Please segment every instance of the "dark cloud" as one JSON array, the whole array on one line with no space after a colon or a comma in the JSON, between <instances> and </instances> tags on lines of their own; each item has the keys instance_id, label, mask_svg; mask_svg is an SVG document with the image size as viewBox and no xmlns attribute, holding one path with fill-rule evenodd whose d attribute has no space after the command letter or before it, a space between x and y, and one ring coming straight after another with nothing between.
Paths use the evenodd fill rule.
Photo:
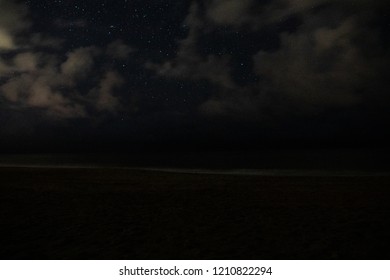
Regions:
<instances>
[{"instance_id":1,"label":"dark cloud","mask_svg":"<svg viewBox=\"0 0 390 280\"><path fill-rule=\"evenodd\" d=\"M121 40L117 40L108 45L107 50L107 55L115 59L126 60L129 56L129 54L135 51L135 49L127 45Z\"/></svg>"},{"instance_id":2,"label":"dark cloud","mask_svg":"<svg viewBox=\"0 0 390 280\"><path fill-rule=\"evenodd\" d=\"M154 69L158 75L173 78L206 80L217 86L211 96L199 108L202 114L215 116L219 115L237 118L245 117L268 121L272 118L288 118L292 115L310 115L336 108L352 108L370 100L373 94L381 95L388 87L388 82L381 73L386 71L389 54L388 50L378 47L383 45L377 26L370 26L377 8L383 5L383 1L372 3L368 1L338 1L326 0L313 2L308 0L286 0L262 2L247 0L243 1L215 0L205 3L204 12L200 13L197 5L193 4L186 21L189 28L188 36L180 42L177 56L173 59L160 64L147 64L148 68ZM267 50L259 48L256 54L251 57L254 74L258 77L258 81L243 85L236 83L233 75L234 67L232 61L235 54L217 55L204 55L199 51L200 35L223 26L234 28L248 27L253 31L260 30L266 26L279 25L293 15L301 17L300 25L292 31L279 31L278 35L280 43L276 50Z\"/></svg>"},{"instance_id":3,"label":"dark cloud","mask_svg":"<svg viewBox=\"0 0 390 280\"><path fill-rule=\"evenodd\" d=\"M278 92L285 95L286 99L295 101L309 109L312 105L316 110L318 106L350 106L365 101L373 91L379 92L383 87L384 79L377 73L383 73L386 68L385 62L388 58L389 53L373 53L369 56L365 55L363 50L355 41L358 37L363 36L372 40L372 47L375 51L375 44L379 39L374 37L368 38L371 31L362 29L353 17L344 19L336 27L317 26L309 20L295 33L289 34L281 34L282 45L278 51L271 53L260 51L254 58L256 71L271 88L274 92Z\"/></svg>"},{"instance_id":4,"label":"dark cloud","mask_svg":"<svg viewBox=\"0 0 390 280\"><path fill-rule=\"evenodd\" d=\"M224 87L233 88L235 87L231 79L229 71L229 65L230 57L213 55L203 56L197 52L197 44L204 25L200 18L200 11L199 6L195 3L190 7L190 12L185 21L185 23L189 28L189 33L186 38L179 42L179 47L177 52L177 56L173 60L167 61L161 64L156 64L149 62L146 65L147 68L154 70L161 76L182 79L203 80L207 80L216 85Z\"/></svg>"},{"instance_id":5,"label":"dark cloud","mask_svg":"<svg viewBox=\"0 0 390 280\"><path fill-rule=\"evenodd\" d=\"M116 112L120 105L119 98L115 94L115 90L121 87L124 83L123 79L119 73L112 71L110 71L105 74L98 87L94 90L97 94L97 98L96 105L98 110Z\"/></svg>"},{"instance_id":6,"label":"dark cloud","mask_svg":"<svg viewBox=\"0 0 390 280\"><path fill-rule=\"evenodd\" d=\"M241 1L229 0L213 0L206 3L206 14L208 19L215 24L237 27L245 26L246 28L257 29L261 28L267 25L282 21L294 15L305 15L318 12L318 8L331 6L333 11L342 10L352 12L363 12L377 8L383 8L387 5L386 1L381 0L377 1L361 0L356 1L352 0L320 0L316 1L310 0L281 0L267 1L245 0Z\"/></svg>"},{"instance_id":7,"label":"dark cloud","mask_svg":"<svg viewBox=\"0 0 390 280\"><path fill-rule=\"evenodd\" d=\"M84 48L80 48L73 50L67 54L67 60L61 64L61 73L72 80L83 78L89 75L94 63L94 57L99 55L100 50L95 47L88 47Z\"/></svg>"},{"instance_id":8,"label":"dark cloud","mask_svg":"<svg viewBox=\"0 0 390 280\"><path fill-rule=\"evenodd\" d=\"M0 3L0 52L6 50L10 50L14 49L18 47L17 37L20 33L28 28L31 24L27 17L28 10L24 5L16 3L10 0L1 0Z\"/></svg>"},{"instance_id":9,"label":"dark cloud","mask_svg":"<svg viewBox=\"0 0 390 280\"><path fill-rule=\"evenodd\" d=\"M237 1L233 0L214 0L207 3L207 9L206 14L209 19L215 24L232 26L238 26L256 21L258 21L255 16L251 14L251 9L255 6L256 1L250 0Z\"/></svg>"},{"instance_id":10,"label":"dark cloud","mask_svg":"<svg viewBox=\"0 0 390 280\"><path fill-rule=\"evenodd\" d=\"M22 32L27 30L31 26L31 22L28 18L28 10L26 6L11 0L1 0L0 3L0 53L7 51L13 50L19 47L19 36Z\"/></svg>"},{"instance_id":11,"label":"dark cloud","mask_svg":"<svg viewBox=\"0 0 390 280\"><path fill-rule=\"evenodd\" d=\"M109 63L97 66L96 62L109 61L113 58L124 59L134 50L121 41L115 41L105 47L91 46L72 49L63 53L60 48L62 41L53 36L30 32L28 37L19 34L31 30L31 23L28 19L28 11L25 5L10 1L1 0L0 5L0 70L0 97L3 102L3 109L41 110L52 120L82 118L87 118L96 112L108 111L112 112L119 108L119 97L115 97L113 93L123 85L123 77L112 69ZM48 47L54 50L50 52L40 51L40 47ZM57 25L65 25L69 22L58 21Z\"/></svg>"},{"instance_id":12,"label":"dark cloud","mask_svg":"<svg viewBox=\"0 0 390 280\"><path fill-rule=\"evenodd\" d=\"M0 116L5 120L8 133L25 130L27 126L39 126L43 132L63 123L69 124L68 130L77 129L91 135L96 132L109 135L121 134L140 139L181 138L195 142L199 139L230 139L229 131L237 137L260 139L264 136L282 139L299 135L309 138L316 133L322 140L329 133L337 136L348 130L380 135L383 124L388 124L389 81L386 76L389 58L388 20L386 1L350 0L260 0L192 0L147 4L141 1L120 1L109 5L104 1L79 3L50 1L26 1L0 0ZM172 130L180 131L173 136Z\"/></svg>"}]
</instances>

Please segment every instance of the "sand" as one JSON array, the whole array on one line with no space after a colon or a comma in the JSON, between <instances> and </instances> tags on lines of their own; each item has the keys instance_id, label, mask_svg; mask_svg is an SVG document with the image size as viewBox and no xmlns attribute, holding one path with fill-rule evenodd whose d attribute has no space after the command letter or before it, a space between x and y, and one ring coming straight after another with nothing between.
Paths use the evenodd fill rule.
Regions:
<instances>
[{"instance_id":1,"label":"sand","mask_svg":"<svg viewBox=\"0 0 390 280\"><path fill-rule=\"evenodd\" d=\"M229 174L193 174L144 170L131 170L108 168L36 168L0 167L0 202L0 255L2 259L390 259L390 176L241 176Z\"/></svg>"}]
</instances>

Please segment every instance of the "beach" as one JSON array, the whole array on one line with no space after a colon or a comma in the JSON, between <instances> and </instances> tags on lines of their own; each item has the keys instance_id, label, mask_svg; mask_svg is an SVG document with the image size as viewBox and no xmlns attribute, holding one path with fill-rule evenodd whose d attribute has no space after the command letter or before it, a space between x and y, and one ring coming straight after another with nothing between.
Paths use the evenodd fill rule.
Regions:
<instances>
[{"instance_id":1,"label":"beach","mask_svg":"<svg viewBox=\"0 0 390 280\"><path fill-rule=\"evenodd\" d=\"M141 170L120 168L0 167L0 219L1 223L0 258L5 259L390 259L390 176L296 176L219 174L178 172L167 172L159 170Z\"/></svg>"}]
</instances>

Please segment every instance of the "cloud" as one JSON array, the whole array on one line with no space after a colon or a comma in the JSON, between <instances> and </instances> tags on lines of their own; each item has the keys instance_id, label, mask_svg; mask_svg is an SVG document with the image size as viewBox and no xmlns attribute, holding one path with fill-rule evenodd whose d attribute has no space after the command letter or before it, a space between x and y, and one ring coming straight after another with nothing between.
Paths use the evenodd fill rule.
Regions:
<instances>
[{"instance_id":1,"label":"cloud","mask_svg":"<svg viewBox=\"0 0 390 280\"><path fill-rule=\"evenodd\" d=\"M15 106L27 109L30 108L45 110L48 116L53 116L59 118L73 118L88 117L87 107L90 114L93 113L91 110L116 112L114 111L119 108L119 97L115 96L115 90L119 88L124 84L124 80L120 74L111 70L107 71L104 76L98 77L102 74L95 73L98 83L97 85L88 78L89 87L96 87L92 91L97 93L89 96L87 93L80 92L80 83L85 83L84 77L88 71L92 71L93 59L93 53L98 53L98 50L94 48L77 49L70 53L65 61L61 62L56 56L48 56L30 53L25 53L17 54L13 59L13 64L5 68L13 72L18 71L17 74L12 74L0 87L0 94L6 101ZM91 91L86 88L85 92Z\"/></svg>"},{"instance_id":2,"label":"cloud","mask_svg":"<svg viewBox=\"0 0 390 280\"><path fill-rule=\"evenodd\" d=\"M10 70L10 68L6 61L4 60L0 57L0 74L1 78L2 78L8 74L9 74Z\"/></svg>"},{"instance_id":3,"label":"cloud","mask_svg":"<svg viewBox=\"0 0 390 280\"><path fill-rule=\"evenodd\" d=\"M357 107L377 96L380 100L384 95L384 89L388 88L388 81L383 77L387 67L385 62L389 60L389 51L381 48L381 33L371 24L375 9L383 5L383 1L373 2L362 0L357 2L346 0L342 1L324 0L314 2L307 0L285 0L262 2L251 0L238 1L224 0L214 0L206 3L203 14L197 3L193 4L186 19L189 30L188 36L180 42L176 57L161 63L147 63L146 67L155 71L158 75L169 78L188 80L206 80L214 86L211 95L199 107L199 113L209 116L227 116L239 119L245 117L269 122L273 120L293 116L308 116L332 110ZM245 27L252 32L257 32L266 25L279 24L292 15L300 15L301 23L292 31L284 32L273 28L280 40L278 48L271 50L263 50L260 45L256 54L252 57L253 73L259 79L243 85L239 84L233 79L234 67L232 61L234 55L201 54L197 49L203 34L210 34L222 25L230 27L233 31L237 28Z\"/></svg>"},{"instance_id":4,"label":"cloud","mask_svg":"<svg viewBox=\"0 0 390 280\"><path fill-rule=\"evenodd\" d=\"M266 105L262 101L262 96L254 92L249 88L239 88L235 89L222 89L214 93L210 98L200 105L199 111L202 115L212 117L226 117L230 118L232 117L237 120L249 118L258 120L259 119L263 120L267 117L261 109L265 109Z\"/></svg>"},{"instance_id":5,"label":"cloud","mask_svg":"<svg viewBox=\"0 0 390 280\"><path fill-rule=\"evenodd\" d=\"M157 63L147 62L145 66L149 69L156 71L157 74L168 78L172 78L196 80L206 80L216 85L231 88L235 87L230 75L229 70L230 57L226 55L221 56L217 55L213 55L203 56L198 53L197 48L197 44L204 24L199 17L200 10L196 3L191 6L189 14L185 20L185 22L189 28L189 33L186 38L179 42L179 46L176 57L172 60L167 61L163 63Z\"/></svg>"},{"instance_id":6,"label":"cloud","mask_svg":"<svg viewBox=\"0 0 390 280\"><path fill-rule=\"evenodd\" d=\"M120 108L120 97L115 95L115 91L125 83L121 75L113 70L112 58L125 59L133 49L121 41L115 41L104 47L93 46L76 48L64 54L61 47L65 40L47 34L32 32L32 23L29 17L29 12L26 5L15 1L5 0L0 0L0 54L5 54L0 56L0 90L1 110L9 110L30 112L34 111L43 113L49 120L62 120L80 118L88 118L95 114L101 114L105 112L113 112ZM71 21L59 20L54 24L61 28L69 24L81 28L86 24L82 21ZM96 94L91 96L90 92L95 89Z\"/></svg>"},{"instance_id":7,"label":"cloud","mask_svg":"<svg viewBox=\"0 0 390 280\"><path fill-rule=\"evenodd\" d=\"M123 60L128 58L129 54L135 51L133 48L127 45L122 41L121 40L117 40L108 45L106 53L107 53L107 55L115 59L119 59Z\"/></svg>"},{"instance_id":8,"label":"cloud","mask_svg":"<svg viewBox=\"0 0 390 280\"><path fill-rule=\"evenodd\" d=\"M63 39L51 36L45 36L44 34L31 32L31 28L32 24L27 7L27 6L18 1L6 0L0 0L0 53L24 49L30 49L40 47L59 48L64 40Z\"/></svg>"},{"instance_id":9,"label":"cloud","mask_svg":"<svg viewBox=\"0 0 390 280\"><path fill-rule=\"evenodd\" d=\"M93 47L78 48L68 53L64 60L60 54L48 54L30 51L17 53L9 56L9 60L0 60L0 71L2 78L0 82L0 98L11 108L20 108L26 110L43 110L50 119L61 119L84 118L99 112L109 112L113 113L120 108L120 99L114 92L124 84L124 80L120 74L109 68L102 72L94 70L95 60L110 59L104 55L107 48ZM91 90L97 94L90 95Z\"/></svg>"},{"instance_id":10,"label":"cloud","mask_svg":"<svg viewBox=\"0 0 390 280\"><path fill-rule=\"evenodd\" d=\"M67 54L67 59L61 66L61 71L64 75L73 79L79 78L88 74L92 68L94 61L94 56L99 53L99 49L95 47L87 47L85 48L79 48L72 51Z\"/></svg>"},{"instance_id":11,"label":"cloud","mask_svg":"<svg viewBox=\"0 0 390 280\"><path fill-rule=\"evenodd\" d=\"M61 38L50 36L45 35L40 33L32 33L30 37L28 43L26 47L31 49L32 48L40 48L42 47L56 50L61 48L65 40Z\"/></svg>"},{"instance_id":12,"label":"cloud","mask_svg":"<svg viewBox=\"0 0 390 280\"><path fill-rule=\"evenodd\" d=\"M27 17L28 12L25 6L14 1L6 0L0 0L0 52L5 50L9 50L17 48L17 37L21 31L23 31L30 27L31 24Z\"/></svg>"},{"instance_id":13,"label":"cloud","mask_svg":"<svg viewBox=\"0 0 390 280\"><path fill-rule=\"evenodd\" d=\"M3 49L8 50L14 48L14 42L12 36L6 31L2 29L0 29L0 50Z\"/></svg>"},{"instance_id":14,"label":"cloud","mask_svg":"<svg viewBox=\"0 0 390 280\"><path fill-rule=\"evenodd\" d=\"M239 1L233 0L215 0L208 3L207 12L207 17L217 24L222 25L240 25L245 23L249 21L248 15L250 15L250 10L252 6L256 3L252 0L243 0Z\"/></svg>"},{"instance_id":15,"label":"cloud","mask_svg":"<svg viewBox=\"0 0 390 280\"><path fill-rule=\"evenodd\" d=\"M96 105L98 110L103 111L108 111L115 112L119 105L119 99L115 95L115 90L121 87L124 83L124 79L118 73L113 71L110 71L105 74L104 78L100 82L99 87L95 90L97 93L97 100Z\"/></svg>"},{"instance_id":16,"label":"cloud","mask_svg":"<svg viewBox=\"0 0 390 280\"><path fill-rule=\"evenodd\" d=\"M82 117L86 115L82 104L79 104L69 96L68 97L58 89L63 85L59 76L53 69L34 69L29 71L25 68L25 72L9 80L0 87L0 93L3 98L15 106L26 109L30 108L41 109L46 111L48 115L60 118L73 118ZM21 59L20 55L16 60ZM29 55L24 55L24 57L29 57Z\"/></svg>"},{"instance_id":17,"label":"cloud","mask_svg":"<svg viewBox=\"0 0 390 280\"><path fill-rule=\"evenodd\" d=\"M389 55L385 53L375 53L375 45L379 45L378 38L372 35L373 31L360 26L353 17L342 20L339 25L333 28L325 26L315 26L314 22L309 20L295 33L289 34L285 33L281 35L281 46L278 51L271 53L260 51L254 58L256 72L273 91L284 95L287 100L297 102L304 108L310 108L343 106L351 106L359 103L370 97L373 89L378 92L383 86L383 80L377 73L385 72L386 67L384 62ZM368 56L362 46L356 42L359 37L365 37L372 51Z\"/></svg>"},{"instance_id":18,"label":"cloud","mask_svg":"<svg viewBox=\"0 0 390 280\"><path fill-rule=\"evenodd\" d=\"M29 96L26 103L29 107L44 108L48 109L48 114L51 115L58 116L62 118L76 118L85 116L86 114L84 107L80 104L78 104L66 97L58 91L56 91L47 84L44 80L42 81L39 80L32 83L29 92Z\"/></svg>"},{"instance_id":19,"label":"cloud","mask_svg":"<svg viewBox=\"0 0 390 280\"><path fill-rule=\"evenodd\" d=\"M21 53L16 55L14 58L14 64L16 69L21 72L28 71L28 72L37 70L38 68L39 59L39 55L31 52L24 52L26 53Z\"/></svg>"},{"instance_id":20,"label":"cloud","mask_svg":"<svg viewBox=\"0 0 390 280\"><path fill-rule=\"evenodd\" d=\"M189 28L187 36L179 41L175 57L145 62L144 66L166 80L200 81L209 83L203 102L196 108L201 115L259 119L267 122L279 117L287 118L295 114L309 116L326 110L352 108L365 103L375 96L381 100L388 82L385 76L389 52L383 46L383 32L375 26L375 12L384 5L384 1L321 0L317 1L294 0L259 1L253 0L213 0L209 1L193 1L184 23ZM50 117L69 119L116 113L123 109L121 91L126 82L112 61L125 60L136 50L119 39L105 46L92 46L69 49L64 53L62 46L68 45L64 40L47 34L33 32L26 5L7 0L0 0L0 96L2 107L43 112ZM212 45L206 52L202 47L207 36L222 34L228 39L229 34L240 34L245 42L236 42L235 49L224 52L214 52ZM235 76L241 70L236 65L245 55L247 72L256 78L241 84ZM270 33L280 41L270 50L264 47L269 43L259 42L265 38L264 33ZM54 23L60 29L71 25L82 28L85 22L59 20ZM298 17L299 21L293 29L287 32L280 28L291 17ZM251 51L246 50L250 43Z\"/></svg>"},{"instance_id":21,"label":"cloud","mask_svg":"<svg viewBox=\"0 0 390 280\"><path fill-rule=\"evenodd\" d=\"M217 25L222 25L234 27L245 27L254 30L258 30L264 26L281 22L292 16L300 16L307 15L318 12L318 8L330 6L334 9L343 9L347 12L363 12L377 8L386 7L388 1L382 0L375 1L365 0L319 0L315 1L309 0L281 0L267 1L245 0L240 1L230 0L213 0L206 3L206 13L209 21Z\"/></svg>"}]
</instances>

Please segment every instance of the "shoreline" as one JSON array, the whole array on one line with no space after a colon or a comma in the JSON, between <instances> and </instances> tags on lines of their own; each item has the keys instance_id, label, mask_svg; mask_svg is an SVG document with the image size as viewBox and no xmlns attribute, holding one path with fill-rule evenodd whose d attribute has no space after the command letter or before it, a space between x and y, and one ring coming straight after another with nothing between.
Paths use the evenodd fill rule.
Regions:
<instances>
[{"instance_id":1,"label":"shoreline","mask_svg":"<svg viewBox=\"0 0 390 280\"><path fill-rule=\"evenodd\" d=\"M299 169L222 169L196 168L147 167L108 166L100 165L39 165L7 164L0 164L0 168L14 168L37 169L102 169L119 170L142 171L161 172L168 173L210 175L225 175L248 176L260 176L283 177L359 177L390 177L390 172L381 172L354 170L341 170Z\"/></svg>"}]
</instances>

